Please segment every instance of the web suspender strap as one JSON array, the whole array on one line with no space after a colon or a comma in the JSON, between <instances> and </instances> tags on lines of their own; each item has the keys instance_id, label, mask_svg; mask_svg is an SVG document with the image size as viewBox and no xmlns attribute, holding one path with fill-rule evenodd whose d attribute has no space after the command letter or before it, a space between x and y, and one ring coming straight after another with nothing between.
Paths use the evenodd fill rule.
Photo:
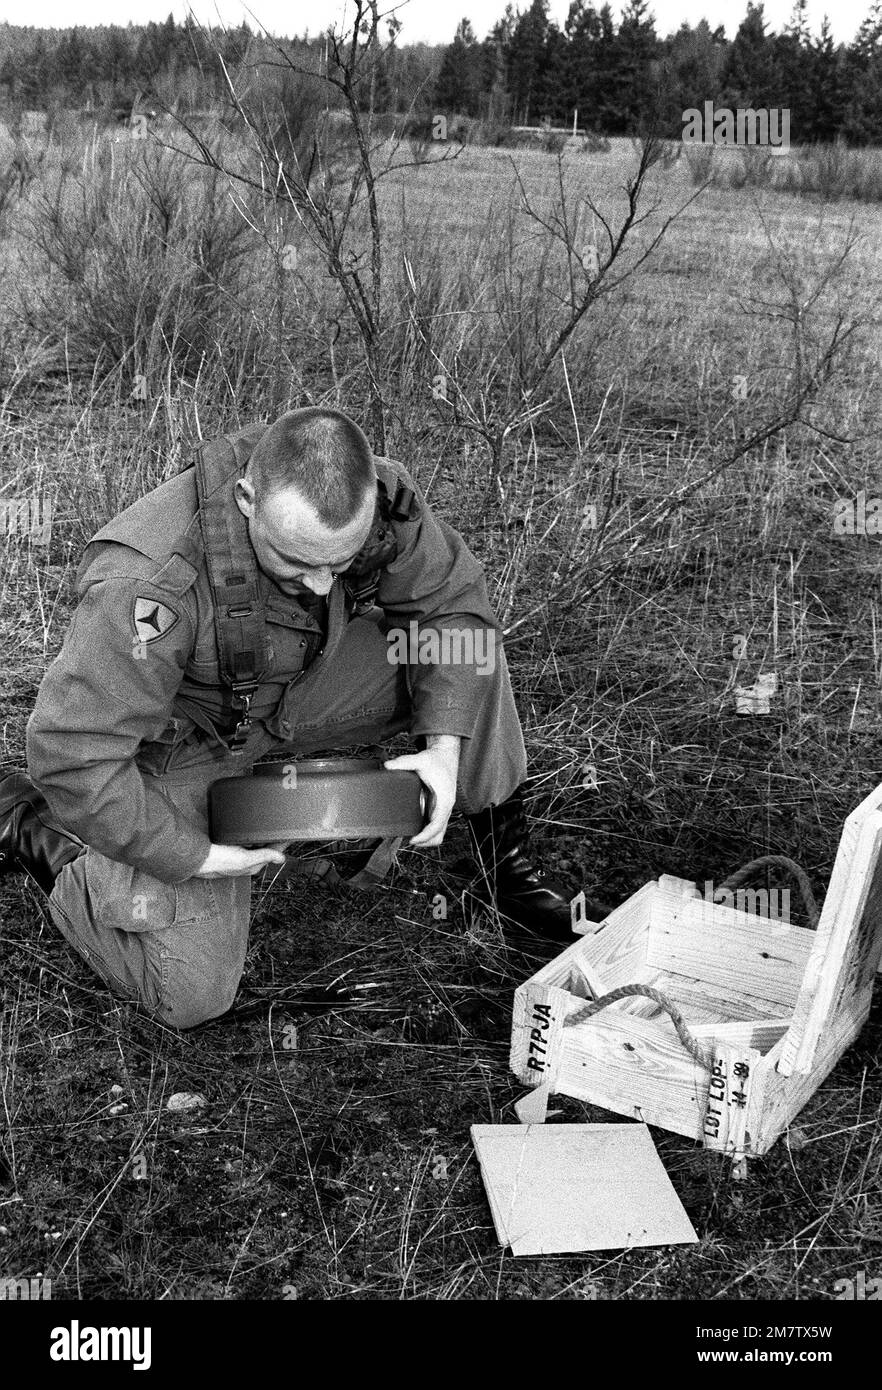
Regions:
<instances>
[{"instance_id":1,"label":"web suspender strap","mask_svg":"<svg viewBox=\"0 0 882 1390\"><path fill-rule=\"evenodd\" d=\"M259 590L259 573L248 538L247 519L227 496L239 468L230 440L222 436L199 445L195 458L200 507L199 514L215 617L220 677L232 689L232 707L240 716L228 743L234 755L242 753L252 726L250 711L253 697L269 665L265 610Z\"/></svg>"}]
</instances>

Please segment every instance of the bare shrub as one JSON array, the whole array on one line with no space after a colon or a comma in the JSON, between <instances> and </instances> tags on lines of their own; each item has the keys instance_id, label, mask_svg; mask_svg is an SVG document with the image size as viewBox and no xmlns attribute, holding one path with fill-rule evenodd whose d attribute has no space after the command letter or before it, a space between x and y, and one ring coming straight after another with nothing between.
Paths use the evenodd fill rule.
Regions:
<instances>
[{"instance_id":1,"label":"bare shrub","mask_svg":"<svg viewBox=\"0 0 882 1390\"><path fill-rule=\"evenodd\" d=\"M746 144L738 148L738 158L733 161L729 173L729 186L737 189L744 187L765 187L770 185L772 168L775 158L768 146Z\"/></svg>"},{"instance_id":2,"label":"bare shrub","mask_svg":"<svg viewBox=\"0 0 882 1390\"><path fill-rule=\"evenodd\" d=\"M823 199L853 198L865 201L882 201L882 156L878 150L864 149L849 149L841 140L833 144L804 146L799 151L799 163L791 172L791 186L797 183L801 191L820 194Z\"/></svg>"},{"instance_id":3,"label":"bare shrub","mask_svg":"<svg viewBox=\"0 0 882 1390\"><path fill-rule=\"evenodd\" d=\"M553 131L543 135L542 140L542 146L545 152L556 156L560 154L566 146L568 137L562 132Z\"/></svg>"},{"instance_id":4,"label":"bare shrub","mask_svg":"<svg viewBox=\"0 0 882 1390\"><path fill-rule=\"evenodd\" d=\"M147 142L126 139L117 147L95 140L77 176L64 169L40 186L23 221L37 272L20 290L20 313L25 324L51 342L63 342L74 361L131 360L133 371L143 372L170 356L182 370L193 370L214 345L220 323L228 317L253 239L246 223L236 214L213 170L184 179L181 163Z\"/></svg>"},{"instance_id":5,"label":"bare shrub","mask_svg":"<svg viewBox=\"0 0 882 1390\"><path fill-rule=\"evenodd\" d=\"M656 138L653 143L653 165L665 170L672 168L680 160L684 147L682 141ZM639 157L643 147L643 139L639 137L632 137L631 142L632 147Z\"/></svg>"},{"instance_id":6,"label":"bare shrub","mask_svg":"<svg viewBox=\"0 0 882 1390\"><path fill-rule=\"evenodd\" d=\"M690 144L685 147L685 157L691 182L695 186L701 186L713 180L715 173L714 146L705 144Z\"/></svg>"},{"instance_id":7,"label":"bare shrub","mask_svg":"<svg viewBox=\"0 0 882 1390\"><path fill-rule=\"evenodd\" d=\"M609 139L595 131L589 131L582 141L582 151L593 154L601 153L605 154L610 152L612 147Z\"/></svg>"},{"instance_id":8,"label":"bare shrub","mask_svg":"<svg viewBox=\"0 0 882 1390\"><path fill-rule=\"evenodd\" d=\"M8 214L19 202L41 169L45 156L45 148L30 150L21 138L15 141L10 157L0 171L0 225L5 224Z\"/></svg>"},{"instance_id":9,"label":"bare shrub","mask_svg":"<svg viewBox=\"0 0 882 1390\"><path fill-rule=\"evenodd\" d=\"M473 143L486 146L497 147L504 147L509 140L511 133L510 120L496 115L492 115L476 123L473 131L472 138Z\"/></svg>"}]
</instances>

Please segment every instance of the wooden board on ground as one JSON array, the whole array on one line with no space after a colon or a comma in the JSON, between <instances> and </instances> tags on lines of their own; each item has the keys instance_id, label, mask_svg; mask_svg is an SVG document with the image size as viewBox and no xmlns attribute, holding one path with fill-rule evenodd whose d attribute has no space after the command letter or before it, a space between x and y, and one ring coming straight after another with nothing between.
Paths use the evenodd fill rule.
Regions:
<instances>
[{"instance_id":1,"label":"wooden board on ground","mask_svg":"<svg viewBox=\"0 0 882 1390\"><path fill-rule=\"evenodd\" d=\"M643 1124L474 1125L471 1129L499 1241L521 1256L694 1243L698 1238L654 1147L649 1131Z\"/></svg>"}]
</instances>

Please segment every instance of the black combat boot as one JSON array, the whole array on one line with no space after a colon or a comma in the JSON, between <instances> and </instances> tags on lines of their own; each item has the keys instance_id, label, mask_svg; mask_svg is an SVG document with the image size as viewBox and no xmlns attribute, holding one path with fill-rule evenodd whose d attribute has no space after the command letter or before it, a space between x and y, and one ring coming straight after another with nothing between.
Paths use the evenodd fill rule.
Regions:
<instances>
[{"instance_id":1,"label":"black combat boot","mask_svg":"<svg viewBox=\"0 0 882 1390\"><path fill-rule=\"evenodd\" d=\"M529 833L520 787L505 802L466 817L479 865L485 871L498 911L536 937L571 945L578 938L572 933L569 899L563 886L546 878L543 870L532 863Z\"/></svg>"},{"instance_id":2,"label":"black combat boot","mask_svg":"<svg viewBox=\"0 0 882 1390\"><path fill-rule=\"evenodd\" d=\"M0 768L0 876L14 872L26 872L48 896L51 892L56 878L65 864L79 855L84 849L83 842L59 826L45 799L25 772Z\"/></svg>"}]
</instances>

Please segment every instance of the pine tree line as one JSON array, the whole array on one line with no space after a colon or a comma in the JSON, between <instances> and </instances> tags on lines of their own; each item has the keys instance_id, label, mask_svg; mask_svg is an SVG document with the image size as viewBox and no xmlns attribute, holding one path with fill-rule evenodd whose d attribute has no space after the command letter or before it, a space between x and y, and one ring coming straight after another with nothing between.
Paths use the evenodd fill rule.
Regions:
<instances>
[{"instance_id":1,"label":"pine tree line","mask_svg":"<svg viewBox=\"0 0 882 1390\"><path fill-rule=\"evenodd\" d=\"M76 27L66 31L29 28L0 23L0 109L10 117L25 110L50 112L63 109L130 110L137 100L142 108L154 102L183 111L228 107L229 95L224 70L247 64L256 83L261 81L260 64L279 63L278 46L308 70L316 70L325 37L275 41L251 32L246 22L233 29L206 29L189 20L177 25L171 13L164 23L135 26ZM376 53L373 100L376 111L405 112L419 99L427 110L444 47L419 44L396 46L394 26L388 43Z\"/></svg>"},{"instance_id":2,"label":"pine tree line","mask_svg":"<svg viewBox=\"0 0 882 1390\"><path fill-rule=\"evenodd\" d=\"M377 111L456 114L502 124L571 124L577 111L579 129L611 135L637 134L655 122L660 132L676 138L682 131L683 112L712 100L717 107L790 110L790 138L797 143L842 139L852 145L882 144L882 0L875 0L851 44L834 44L826 15L817 37L808 32L807 0L795 0L791 20L780 35L769 31L761 4L749 0L746 14L731 42L703 21L660 39L647 0L629 0L617 25L608 2L597 8L586 0L572 0L562 29L548 17L548 0L533 0L525 11L515 12L511 2L485 39L479 42L468 19L461 20L450 46L398 45L396 33L376 56L373 101ZM227 90L222 66L255 65L272 56L270 42L252 33L244 21L237 29L204 31L190 20L178 25L170 14L163 24L50 31L0 24L0 105L7 111L69 107L123 108L152 97L185 110L225 103ZM317 57L323 39L285 41L290 50Z\"/></svg>"},{"instance_id":3,"label":"pine tree line","mask_svg":"<svg viewBox=\"0 0 882 1390\"><path fill-rule=\"evenodd\" d=\"M683 112L712 100L718 108L788 108L792 141L799 142L845 140L852 144L882 143L882 4L875 0L851 45L834 44L827 15L816 38L808 32L807 0L796 0L790 21L780 35L768 31L761 3L750 3L732 42L726 41L722 26L712 31L704 19L693 27L686 23L670 38L658 38L647 0L629 0L617 27L608 2L598 9L584 0L572 0L562 30L548 17L548 0L533 0L528 9L517 15L511 5L483 42L478 42L468 20L462 20L443 58L434 96L439 109L487 119L505 117L516 124L569 124L577 110L579 128L606 134L638 134L655 120L661 132L676 137L683 129Z\"/></svg>"}]
</instances>

